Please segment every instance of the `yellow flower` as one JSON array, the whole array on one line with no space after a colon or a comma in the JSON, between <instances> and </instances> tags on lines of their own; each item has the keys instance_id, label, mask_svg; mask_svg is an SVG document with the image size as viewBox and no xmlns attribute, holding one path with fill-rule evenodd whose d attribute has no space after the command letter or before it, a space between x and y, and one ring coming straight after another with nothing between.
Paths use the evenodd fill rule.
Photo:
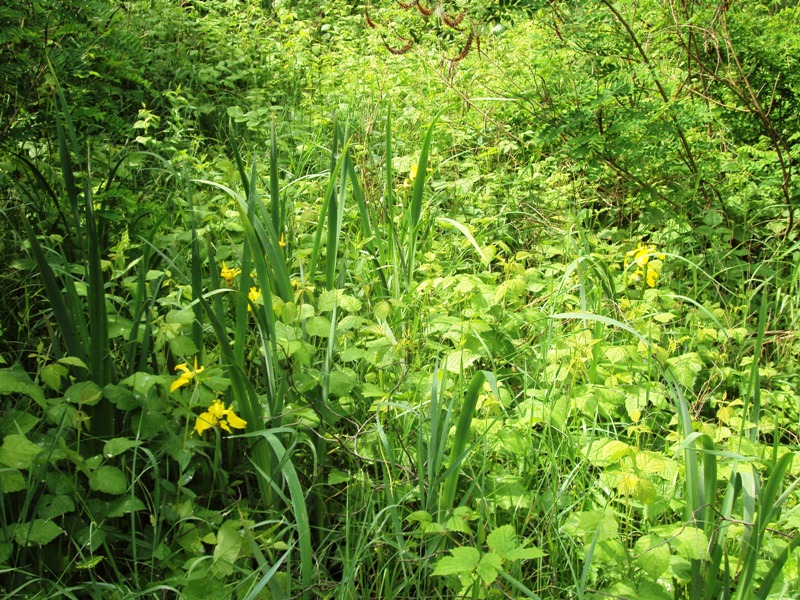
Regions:
<instances>
[{"instance_id":1,"label":"yellow flower","mask_svg":"<svg viewBox=\"0 0 800 600\"><path fill-rule=\"evenodd\" d=\"M251 287L248 296L252 304L257 304L262 297L262 293L259 289L255 287ZM248 311L251 311L252 309L251 305L248 305Z\"/></svg>"},{"instance_id":2,"label":"yellow flower","mask_svg":"<svg viewBox=\"0 0 800 600\"><path fill-rule=\"evenodd\" d=\"M279 244L280 248L284 249L287 245L286 241L285 240L284 233L281 233Z\"/></svg>"},{"instance_id":3,"label":"yellow flower","mask_svg":"<svg viewBox=\"0 0 800 600\"><path fill-rule=\"evenodd\" d=\"M659 278L659 273L657 269L650 267L648 270L646 280L649 287L655 287L658 276Z\"/></svg>"},{"instance_id":4,"label":"yellow flower","mask_svg":"<svg viewBox=\"0 0 800 600\"><path fill-rule=\"evenodd\" d=\"M227 267L223 260L220 275L226 281L229 286L232 285L235 276L241 273L241 269L232 269Z\"/></svg>"},{"instance_id":5,"label":"yellow flower","mask_svg":"<svg viewBox=\"0 0 800 600\"><path fill-rule=\"evenodd\" d=\"M232 433L231 428L242 429L246 428L247 422L237 416L231 407L226 409L224 404L221 400L217 399L212 402L207 411L202 413L197 419L195 424L194 431L201 435L208 429L218 426L229 433Z\"/></svg>"},{"instance_id":6,"label":"yellow flower","mask_svg":"<svg viewBox=\"0 0 800 600\"><path fill-rule=\"evenodd\" d=\"M196 356L194 362L194 369L190 369L186 363L180 364L175 367L175 371L182 371L181 375L179 376L177 380L173 382L170 388L170 392L173 392L183 386L188 384L193 380L195 376L203 371L204 367L198 367Z\"/></svg>"}]
</instances>

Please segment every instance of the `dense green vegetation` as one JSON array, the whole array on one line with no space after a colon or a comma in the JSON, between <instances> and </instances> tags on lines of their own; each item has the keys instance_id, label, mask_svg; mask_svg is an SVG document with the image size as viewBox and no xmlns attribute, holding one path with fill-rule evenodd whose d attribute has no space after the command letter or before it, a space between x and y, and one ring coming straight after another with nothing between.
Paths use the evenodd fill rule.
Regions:
<instances>
[{"instance_id":1,"label":"dense green vegetation","mask_svg":"<svg viewBox=\"0 0 800 600\"><path fill-rule=\"evenodd\" d=\"M293 0L27 1L0 7L0 253L0 593L5 597L128 598L466 598L785 599L800 597L799 424L800 200L800 6L781 0L612 2L459 0L372 3Z\"/></svg>"}]
</instances>

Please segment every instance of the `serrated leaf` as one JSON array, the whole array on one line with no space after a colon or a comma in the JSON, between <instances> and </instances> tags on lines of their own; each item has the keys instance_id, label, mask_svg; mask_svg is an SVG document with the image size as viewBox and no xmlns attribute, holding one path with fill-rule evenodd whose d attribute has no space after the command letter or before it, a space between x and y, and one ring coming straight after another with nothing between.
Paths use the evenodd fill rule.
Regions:
<instances>
[{"instance_id":1,"label":"serrated leaf","mask_svg":"<svg viewBox=\"0 0 800 600\"><path fill-rule=\"evenodd\" d=\"M69 402L83 406L94 406L103 398L102 389L95 383L91 381L86 381L73 384L66 390L64 398Z\"/></svg>"},{"instance_id":2,"label":"serrated leaf","mask_svg":"<svg viewBox=\"0 0 800 600\"><path fill-rule=\"evenodd\" d=\"M38 508L38 514L42 519L49 520L54 518L71 512L75 510L75 505L73 501L69 496L63 495L46 495L40 500Z\"/></svg>"},{"instance_id":3,"label":"serrated leaf","mask_svg":"<svg viewBox=\"0 0 800 600\"><path fill-rule=\"evenodd\" d=\"M26 371L17 364L9 368L0 369L0 395L15 394L23 394L33 399L42 408L46 407L45 397L41 388L32 381Z\"/></svg>"},{"instance_id":4,"label":"serrated leaf","mask_svg":"<svg viewBox=\"0 0 800 600\"><path fill-rule=\"evenodd\" d=\"M350 372L336 370L332 370L329 375L328 390L330 395L337 397L343 397L349 395L357 381L355 375Z\"/></svg>"},{"instance_id":5,"label":"serrated leaf","mask_svg":"<svg viewBox=\"0 0 800 600\"><path fill-rule=\"evenodd\" d=\"M670 546L676 554L688 560L699 560L707 557L709 543L706 535L701 529L691 526L679 527L668 539Z\"/></svg>"},{"instance_id":6,"label":"serrated leaf","mask_svg":"<svg viewBox=\"0 0 800 600\"><path fill-rule=\"evenodd\" d=\"M29 469L33 464L37 456L44 452L43 448L28 440L24 435L18 434L12 434L5 437L0 448L0 462L9 467L17 469Z\"/></svg>"},{"instance_id":7,"label":"serrated leaf","mask_svg":"<svg viewBox=\"0 0 800 600\"><path fill-rule=\"evenodd\" d=\"M239 527L231 521L224 521L217 534L217 541L213 555L213 563L216 570L223 575L230 575L233 571L233 566L241 551L242 539L239 531Z\"/></svg>"},{"instance_id":8,"label":"serrated leaf","mask_svg":"<svg viewBox=\"0 0 800 600\"><path fill-rule=\"evenodd\" d=\"M18 525L15 532L15 540L20 546L44 545L50 542L64 531L52 521L43 519L37 519L32 522Z\"/></svg>"},{"instance_id":9,"label":"serrated leaf","mask_svg":"<svg viewBox=\"0 0 800 600\"><path fill-rule=\"evenodd\" d=\"M329 337L331 324L330 320L324 317L318 316L309 319L306 323L306 330L309 335L317 337L325 338Z\"/></svg>"},{"instance_id":10,"label":"serrated leaf","mask_svg":"<svg viewBox=\"0 0 800 600\"><path fill-rule=\"evenodd\" d=\"M341 308L349 312L357 312L361 310L362 304L360 300L352 296L343 293L339 295L338 301Z\"/></svg>"},{"instance_id":11,"label":"serrated leaf","mask_svg":"<svg viewBox=\"0 0 800 600\"><path fill-rule=\"evenodd\" d=\"M338 290L323 290L320 294L317 301L317 309L321 312L329 312L333 310L336 305L338 298Z\"/></svg>"},{"instance_id":12,"label":"serrated leaf","mask_svg":"<svg viewBox=\"0 0 800 600\"><path fill-rule=\"evenodd\" d=\"M411 513L405 519L406 521L411 523L415 522L422 523L428 523L432 522L432 518L431 514L426 511L419 510Z\"/></svg>"},{"instance_id":13,"label":"serrated leaf","mask_svg":"<svg viewBox=\"0 0 800 600\"><path fill-rule=\"evenodd\" d=\"M490 550L501 558L507 558L508 553L518 548L517 535L513 525L507 524L493 530L487 537L486 541Z\"/></svg>"},{"instance_id":14,"label":"serrated leaf","mask_svg":"<svg viewBox=\"0 0 800 600\"><path fill-rule=\"evenodd\" d=\"M433 574L443 576L472 572L477 566L480 559L480 554L476 548L468 547L458 547L450 550L452 556L443 558L438 562Z\"/></svg>"},{"instance_id":15,"label":"serrated leaf","mask_svg":"<svg viewBox=\"0 0 800 600\"><path fill-rule=\"evenodd\" d=\"M40 370L40 380L52 390L56 391L60 390L63 379L68 375L68 368L60 364L55 363L46 366Z\"/></svg>"},{"instance_id":16,"label":"serrated leaf","mask_svg":"<svg viewBox=\"0 0 800 600\"><path fill-rule=\"evenodd\" d=\"M605 467L617 463L631 452L631 447L627 444L618 440L606 439L596 441L587 448L586 453L587 459L595 466Z\"/></svg>"},{"instance_id":17,"label":"serrated leaf","mask_svg":"<svg viewBox=\"0 0 800 600\"><path fill-rule=\"evenodd\" d=\"M483 582L488 585L494 582L497 578L498 574L502 569L502 558L496 554L490 552L483 555L480 560L477 567L477 572Z\"/></svg>"},{"instance_id":18,"label":"serrated leaf","mask_svg":"<svg viewBox=\"0 0 800 600\"><path fill-rule=\"evenodd\" d=\"M116 499L108 505L108 512L106 516L111 518L120 517L129 513L136 512L147 508L142 501L135 496L132 498L126 494L126 495Z\"/></svg>"},{"instance_id":19,"label":"serrated leaf","mask_svg":"<svg viewBox=\"0 0 800 600\"><path fill-rule=\"evenodd\" d=\"M658 579L669 568L670 560L670 549L668 544L661 537L654 535L646 535L638 539L634 547L634 563L653 579Z\"/></svg>"},{"instance_id":20,"label":"serrated leaf","mask_svg":"<svg viewBox=\"0 0 800 600\"><path fill-rule=\"evenodd\" d=\"M505 558L510 561L536 559L541 558L547 555L545 552L534 546L528 547L519 547L507 553Z\"/></svg>"},{"instance_id":21,"label":"serrated leaf","mask_svg":"<svg viewBox=\"0 0 800 600\"><path fill-rule=\"evenodd\" d=\"M672 368L671 370L677 381L683 386L689 389L692 389L697 376L704 367L703 361L697 352L691 352L675 357L669 358L667 362Z\"/></svg>"},{"instance_id":22,"label":"serrated leaf","mask_svg":"<svg viewBox=\"0 0 800 600\"><path fill-rule=\"evenodd\" d=\"M119 468L112 466L105 465L100 467L89 476L89 485L92 490L114 495L119 495L126 492L128 485L128 481L124 474Z\"/></svg>"},{"instance_id":23,"label":"serrated leaf","mask_svg":"<svg viewBox=\"0 0 800 600\"><path fill-rule=\"evenodd\" d=\"M88 371L88 367L84 361L77 357L71 356L66 356L58 359L57 363L64 365L77 367L82 369Z\"/></svg>"},{"instance_id":24,"label":"serrated leaf","mask_svg":"<svg viewBox=\"0 0 800 600\"><path fill-rule=\"evenodd\" d=\"M16 433L24 435L33 429L33 428L41 419L25 411L12 410L6 413L0 423L0 432L3 436Z\"/></svg>"},{"instance_id":25,"label":"serrated leaf","mask_svg":"<svg viewBox=\"0 0 800 600\"><path fill-rule=\"evenodd\" d=\"M590 543L594 538L598 542L617 538L618 532L618 522L611 513L601 510L587 511L574 514L569 518L563 527L564 531L569 534L576 537L581 537L585 543Z\"/></svg>"},{"instance_id":26,"label":"serrated leaf","mask_svg":"<svg viewBox=\"0 0 800 600\"><path fill-rule=\"evenodd\" d=\"M132 448L141 445L141 441L133 440L126 438L114 438L104 443L103 454L106 458L112 458L123 453Z\"/></svg>"},{"instance_id":27,"label":"serrated leaf","mask_svg":"<svg viewBox=\"0 0 800 600\"><path fill-rule=\"evenodd\" d=\"M11 493L23 490L27 488L27 483L21 472L15 469L0 468L0 492L5 493Z\"/></svg>"},{"instance_id":28,"label":"serrated leaf","mask_svg":"<svg viewBox=\"0 0 800 600\"><path fill-rule=\"evenodd\" d=\"M474 362L480 358L481 356L467 349L462 349L449 353L443 364L444 369L451 373L458 374L462 372L462 370L467 370Z\"/></svg>"}]
</instances>

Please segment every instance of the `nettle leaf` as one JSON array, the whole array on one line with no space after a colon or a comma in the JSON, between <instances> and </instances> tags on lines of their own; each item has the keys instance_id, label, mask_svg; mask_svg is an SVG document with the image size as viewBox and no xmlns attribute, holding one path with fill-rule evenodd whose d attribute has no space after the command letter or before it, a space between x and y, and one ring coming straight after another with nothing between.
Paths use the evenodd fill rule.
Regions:
<instances>
[{"instance_id":1,"label":"nettle leaf","mask_svg":"<svg viewBox=\"0 0 800 600\"><path fill-rule=\"evenodd\" d=\"M470 547L460 547L449 550L452 556L443 558L438 562L433 574L443 576L465 573L469 573L477 568L480 558L480 553L476 548Z\"/></svg>"},{"instance_id":2,"label":"nettle leaf","mask_svg":"<svg viewBox=\"0 0 800 600\"><path fill-rule=\"evenodd\" d=\"M43 519L37 519L29 523L19 524L16 528L14 539L20 546L44 545L50 542L64 531L52 521Z\"/></svg>"},{"instance_id":3,"label":"nettle leaf","mask_svg":"<svg viewBox=\"0 0 800 600\"><path fill-rule=\"evenodd\" d=\"M104 443L103 454L106 458L112 458L123 453L132 448L141 445L141 441L131 440L127 438L114 438Z\"/></svg>"},{"instance_id":4,"label":"nettle leaf","mask_svg":"<svg viewBox=\"0 0 800 600\"><path fill-rule=\"evenodd\" d=\"M595 538L597 542L614 539L618 536L618 523L615 517L609 512L601 510L585 511L574 514L568 519L563 528L566 533L575 537L581 537L585 543L591 543Z\"/></svg>"},{"instance_id":5,"label":"nettle leaf","mask_svg":"<svg viewBox=\"0 0 800 600\"><path fill-rule=\"evenodd\" d=\"M466 370L481 356L467 349L462 349L449 353L443 364L444 369L451 373L458 374L462 372L462 370Z\"/></svg>"},{"instance_id":6,"label":"nettle leaf","mask_svg":"<svg viewBox=\"0 0 800 600\"><path fill-rule=\"evenodd\" d=\"M30 469L38 455L44 452L43 448L28 440L24 435L18 434L12 434L5 437L0 451L0 462L9 467L16 469Z\"/></svg>"},{"instance_id":7,"label":"nettle leaf","mask_svg":"<svg viewBox=\"0 0 800 600\"><path fill-rule=\"evenodd\" d=\"M64 397L69 402L84 406L91 406L95 405L101 400L103 395L102 390L96 383L89 381L72 384L67 390Z\"/></svg>"},{"instance_id":8,"label":"nettle leaf","mask_svg":"<svg viewBox=\"0 0 800 600\"><path fill-rule=\"evenodd\" d=\"M46 366L40 370L40 380L52 390L56 391L61 388L62 381L68 374L68 367L55 363Z\"/></svg>"},{"instance_id":9,"label":"nettle leaf","mask_svg":"<svg viewBox=\"0 0 800 600\"><path fill-rule=\"evenodd\" d=\"M0 492L5 493L10 493L20 491L27 488L27 482L21 472L15 469L0 468Z\"/></svg>"},{"instance_id":10,"label":"nettle leaf","mask_svg":"<svg viewBox=\"0 0 800 600\"><path fill-rule=\"evenodd\" d=\"M132 512L137 512L146 508L145 504L138 498L125 495L110 503L108 510L107 517L112 518L119 517Z\"/></svg>"},{"instance_id":11,"label":"nettle leaf","mask_svg":"<svg viewBox=\"0 0 800 600\"><path fill-rule=\"evenodd\" d=\"M17 434L27 434L41 419L27 412L23 411L12 410L6 413L0 423L0 434L5 435L16 433Z\"/></svg>"},{"instance_id":12,"label":"nettle leaf","mask_svg":"<svg viewBox=\"0 0 800 600\"><path fill-rule=\"evenodd\" d=\"M590 463L595 466L604 467L618 463L622 458L629 455L632 451L631 447L623 442L611 439L606 439L593 442L584 452Z\"/></svg>"},{"instance_id":13,"label":"nettle leaf","mask_svg":"<svg viewBox=\"0 0 800 600\"><path fill-rule=\"evenodd\" d=\"M670 560L670 548L666 541L660 537L655 535L647 535L639 538L634 546L634 560L635 564L654 580L659 578L669 568Z\"/></svg>"},{"instance_id":14,"label":"nettle leaf","mask_svg":"<svg viewBox=\"0 0 800 600\"><path fill-rule=\"evenodd\" d=\"M704 367L703 361L697 352L691 352L675 357L669 358L667 362L672 368L672 372L678 382L683 386L689 389L693 388L697 376Z\"/></svg>"},{"instance_id":15,"label":"nettle leaf","mask_svg":"<svg viewBox=\"0 0 800 600\"><path fill-rule=\"evenodd\" d=\"M700 560L707 556L709 544L708 539L702 529L690 526L676 526L671 534L665 536L669 541L670 546L676 554L688 560Z\"/></svg>"},{"instance_id":16,"label":"nettle leaf","mask_svg":"<svg viewBox=\"0 0 800 600\"><path fill-rule=\"evenodd\" d=\"M71 497L64 495L44 495L40 501L38 508L38 513L41 518L47 520L69 513L75 510L75 505Z\"/></svg>"},{"instance_id":17,"label":"nettle leaf","mask_svg":"<svg viewBox=\"0 0 800 600\"><path fill-rule=\"evenodd\" d=\"M215 569L222 575L230 575L233 571L233 566L241 551L242 539L239 530L239 526L232 521L225 521L221 526L217 534L217 540L213 555L213 564Z\"/></svg>"},{"instance_id":18,"label":"nettle leaf","mask_svg":"<svg viewBox=\"0 0 800 600\"><path fill-rule=\"evenodd\" d=\"M128 481L124 474L119 468L113 466L103 465L93 472L89 478L89 485L92 490L114 495L119 495L125 493L128 487Z\"/></svg>"},{"instance_id":19,"label":"nettle leaf","mask_svg":"<svg viewBox=\"0 0 800 600\"><path fill-rule=\"evenodd\" d=\"M309 319L306 323L306 331L311 336L325 338L329 337L330 333L331 323L329 319L320 316L316 316Z\"/></svg>"},{"instance_id":20,"label":"nettle leaf","mask_svg":"<svg viewBox=\"0 0 800 600\"><path fill-rule=\"evenodd\" d=\"M486 541L488 546L491 551L502 558L507 558L508 553L514 550L518 547L517 536L515 529L512 525L504 525L492 531L487 537Z\"/></svg>"},{"instance_id":21,"label":"nettle leaf","mask_svg":"<svg viewBox=\"0 0 800 600\"><path fill-rule=\"evenodd\" d=\"M44 407L46 403L44 394L41 388L32 381L30 377L24 369L17 364L9 368L0 369L0 395L17 394L23 394L33 399L39 406Z\"/></svg>"},{"instance_id":22,"label":"nettle leaf","mask_svg":"<svg viewBox=\"0 0 800 600\"><path fill-rule=\"evenodd\" d=\"M480 560L477 567L477 573L486 585L493 583L497 578L499 572L502 571L502 558L496 554L490 552L483 555Z\"/></svg>"}]
</instances>

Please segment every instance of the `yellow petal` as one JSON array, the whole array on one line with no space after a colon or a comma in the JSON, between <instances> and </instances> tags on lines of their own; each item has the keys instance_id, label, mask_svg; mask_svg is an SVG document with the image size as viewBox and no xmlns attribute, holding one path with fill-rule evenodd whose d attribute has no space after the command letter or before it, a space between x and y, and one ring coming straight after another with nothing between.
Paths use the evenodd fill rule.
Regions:
<instances>
[{"instance_id":1,"label":"yellow petal","mask_svg":"<svg viewBox=\"0 0 800 600\"><path fill-rule=\"evenodd\" d=\"M227 410L227 421L231 427L238 429L243 429L247 426L247 422L239 417L234 413L232 409Z\"/></svg>"},{"instance_id":2,"label":"yellow petal","mask_svg":"<svg viewBox=\"0 0 800 600\"><path fill-rule=\"evenodd\" d=\"M173 382L170 388L170 392L173 392L183 386L189 383L193 378L193 374L188 370L181 375L177 380Z\"/></svg>"},{"instance_id":3,"label":"yellow petal","mask_svg":"<svg viewBox=\"0 0 800 600\"><path fill-rule=\"evenodd\" d=\"M220 427L224 430L229 433L233 433L225 420L223 420L218 423Z\"/></svg>"},{"instance_id":4,"label":"yellow petal","mask_svg":"<svg viewBox=\"0 0 800 600\"><path fill-rule=\"evenodd\" d=\"M213 415L208 412L204 412L199 416L197 417L194 429L198 434L202 435L204 431L213 427L217 422Z\"/></svg>"}]
</instances>

